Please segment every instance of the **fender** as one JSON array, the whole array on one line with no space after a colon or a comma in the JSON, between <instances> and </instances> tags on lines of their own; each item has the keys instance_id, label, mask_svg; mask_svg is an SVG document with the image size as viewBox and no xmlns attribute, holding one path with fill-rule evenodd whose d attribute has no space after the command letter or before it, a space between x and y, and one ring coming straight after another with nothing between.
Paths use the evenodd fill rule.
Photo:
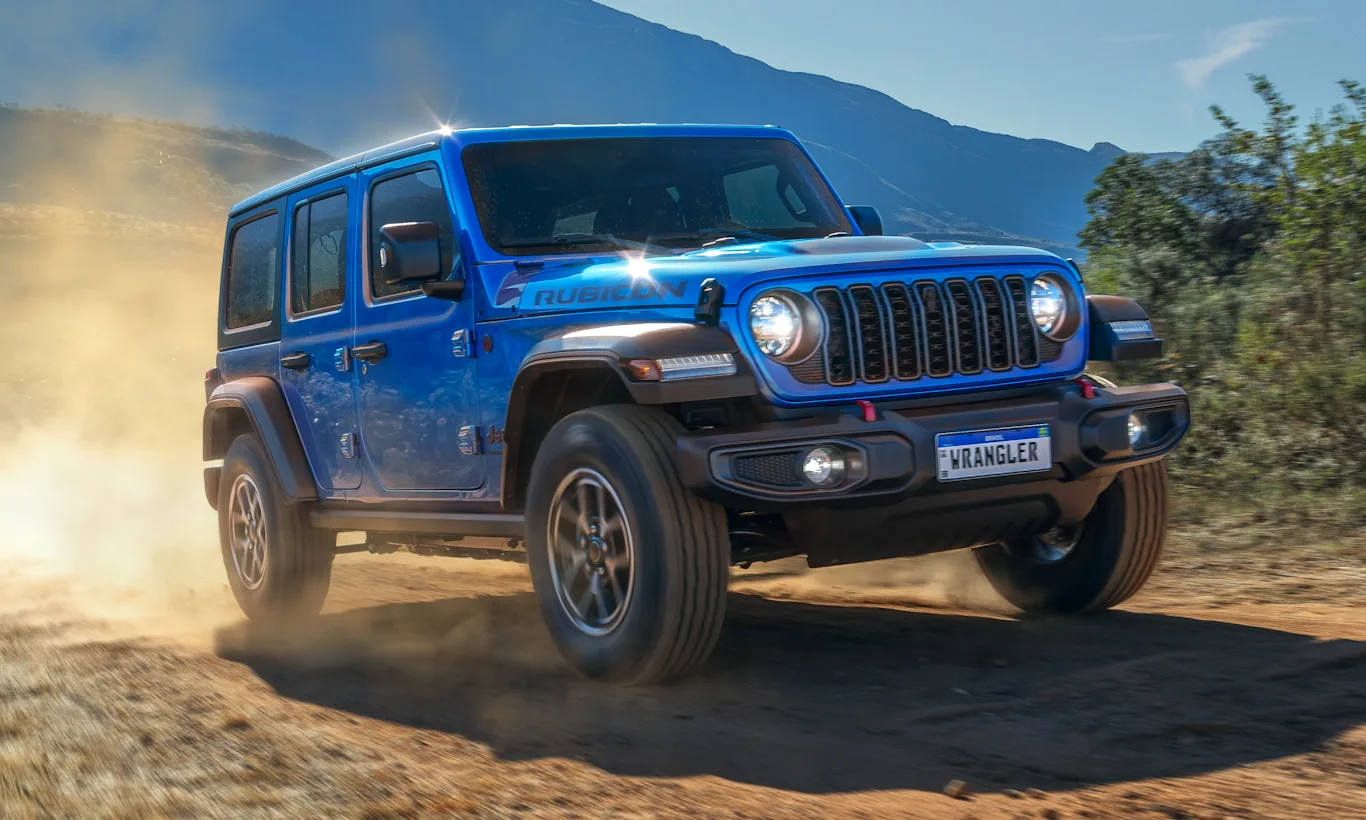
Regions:
<instances>
[{"instance_id":1,"label":"fender","mask_svg":"<svg viewBox=\"0 0 1366 820\"><path fill-rule=\"evenodd\" d=\"M1087 298L1091 334L1088 361L1130 361L1162 357L1163 349L1162 339L1155 337L1149 318L1144 309L1132 300L1123 297L1094 295Z\"/></svg>"},{"instance_id":2,"label":"fender","mask_svg":"<svg viewBox=\"0 0 1366 820\"><path fill-rule=\"evenodd\" d=\"M622 324L581 329L537 343L524 359L511 387L505 424L501 495L504 509L519 509L518 493L522 447L527 438L529 411L538 381L569 370L597 371L625 390L636 404L657 405L747 397L760 393L752 370L728 332L715 326L678 322ZM734 375L661 382L638 382L628 375L627 363L635 359L654 359L694 355L730 352L735 358L737 371ZM537 446L539 441L531 441L529 446Z\"/></svg>"},{"instance_id":3,"label":"fender","mask_svg":"<svg viewBox=\"0 0 1366 820\"><path fill-rule=\"evenodd\" d=\"M251 376L227 382L214 389L208 400L203 417L203 457L206 462L222 459L235 436L241 432L240 423L234 426L233 417L239 410L261 443L275 471L279 485L290 502L310 501L318 499L318 490L291 415L280 387L273 379L260 376ZM222 466L210 466L205 468L205 487L211 506L216 507Z\"/></svg>"}]
</instances>

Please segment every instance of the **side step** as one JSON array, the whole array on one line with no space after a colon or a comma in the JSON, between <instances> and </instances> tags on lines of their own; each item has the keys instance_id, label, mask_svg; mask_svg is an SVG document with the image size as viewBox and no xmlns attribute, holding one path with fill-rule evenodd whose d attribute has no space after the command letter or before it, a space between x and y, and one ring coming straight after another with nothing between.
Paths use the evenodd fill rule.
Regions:
<instances>
[{"instance_id":1,"label":"side step","mask_svg":"<svg viewBox=\"0 0 1366 820\"><path fill-rule=\"evenodd\" d=\"M525 516L520 513L453 513L397 512L358 510L317 509L310 514L313 527L326 530L378 532L466 537L483 537L521 539L525 536Z\"/></svg>"}]
</instances>

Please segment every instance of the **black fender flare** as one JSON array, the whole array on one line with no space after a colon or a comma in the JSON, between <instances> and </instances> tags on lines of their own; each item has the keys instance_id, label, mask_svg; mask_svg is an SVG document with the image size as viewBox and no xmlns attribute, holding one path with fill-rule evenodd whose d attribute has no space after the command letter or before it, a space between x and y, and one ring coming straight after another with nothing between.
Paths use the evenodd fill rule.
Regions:
<instances>
[{"instance_id":1,"label":"black fender flare","mask_svg":"<svg viewBox=\"0 0 1366 820\"><path fill-rule=\"evenodd\" d=\"M225 382L212 392L205 407L203 419L203 459L207 462L222 459L237 432L231 423L232 416L240 411L264 448L273 467L280 487L290 502L312 501L318 499L319 493L293 419L281 389L277 382L267 377L253 376ZM216 506L221 467L208 466L205 471L205 487L211 506Z\"/></svg>"},{"instance_id":2,"label":"black fender flare","mask_svg":"<svg viewBox=\"0 0 1366 820\"><path fill-rule=\"evenodd\" d=\"M1097 295L1088 295L1086 299L1091 332L1088 361L1131 361L1143 359L1160 358L1163 352L1163 342L1153 334L1148 314L1138 303L1125 297ZM1134 336L1116 333L1113 322L1144 322L1150 324L1146 336Z\"/></svg>"},{"instance_id":3,"label":"black fender flare","mask_svg":"<svg viewBox=\"0 0 1366 820\"><path fill-rule=\"evenodd\" d=\"M659 405L749 397L760 393L752 369L728 332L716 326L682 322L655 322L635 324L617 324L576 330L537 343L522 361L510 391L503 435L503 456L501 498L504 509L517 509L521 453L526 437L528 406L539 380L567 370L597 370L613 374L637 404ZM725 352L735 357L736 374L674 381L637 381L630 376L627 364L633 360L689 356Z\"/></svg>"}]
</instances>

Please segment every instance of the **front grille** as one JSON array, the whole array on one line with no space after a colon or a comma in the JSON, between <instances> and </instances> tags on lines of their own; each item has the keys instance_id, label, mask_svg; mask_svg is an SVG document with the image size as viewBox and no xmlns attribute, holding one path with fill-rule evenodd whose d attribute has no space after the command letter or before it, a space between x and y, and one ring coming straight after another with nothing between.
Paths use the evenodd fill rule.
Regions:
<instances>
[{"instance_id":1,"label":"front grille","mask_svg":"<svg viewBox=\"0 0 1366 820\"><path fill-rule=\"evenodd\" d=\"M1015 367L1032 368L1061 354L1061 346L1045 350L1029 312L1027 284L1022 276L999 278L984 276L971 279L953 279L943 283L927 280L873 286L861 283L844 288L822 287L813 292L814 301L825 316L827 332L821 353L792 370L802 382L847 386L859 381L870 383L1007 371Z\"/></svg>"}]
</instances>

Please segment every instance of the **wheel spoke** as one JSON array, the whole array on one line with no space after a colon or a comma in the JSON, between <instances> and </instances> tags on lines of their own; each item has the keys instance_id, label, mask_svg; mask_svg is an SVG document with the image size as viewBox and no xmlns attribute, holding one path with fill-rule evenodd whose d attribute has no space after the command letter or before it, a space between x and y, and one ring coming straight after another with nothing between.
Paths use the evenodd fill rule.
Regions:
<instances>
[{"instance_id":1,"label":"wheel spoke","mask_svg":"<svg viewBox=\"0 0 1366 820\"><path fill-rule=\"evenodd\" d=\"M591 583L583 595L579 596L575 602L575 608L578 614L581 619L586 619L588 615L588 608L594 601L594 594Z\"/></svg>"},{"instance_id":2,"label":"wheel spoke","mask_svg":"<svg viewBox=\"0 0 1366 820\"><path fill-rule=\"evenodd\" d=\"M608 516L608 509L605 494L605 489L601 484L593 483L594 505L593 515L599 522L603 522Z\"/></svg>"},{"instance_id":3,"label":"wheel spoke","mask_svg":"<svg viewBox=\"0 0 1366 820\"><path fill-rule=\"evenodd\" d=\"M616 562L609 562L607 575L614 597L614 602L617 606L621 605L625 598L622 588L618 580L616 570L613 564Z\"/></svg>"},{"instance_id":4,"label":"wheel spoke","mask_svg":"<svg viewBox=\"0 0 1366 820\"><path fill-rule=\"evenodd\" d=\"M608 620L607 601L602 600L602 582L600 581L593 585L593 602L597 603L598 611L598 619L603 620Z\"/></svg>"},{"instance_id":5,"label":"wheel spoke","mask_svg":"<svg viewBox=\"0 0 1366 820\"><path fill-rule=\"evenodd\" d=\"M583 574L588 565L587 556L583 551L576 550L571 553L570 564L568 568L567 577L572 579L575 576Z\"/></svg>"},{"instance_id":6,"label":"wheel spoke","mask_svg":"<svg viewBox=\"0 0 1366 820\"><path fill-rule=\"evenodd\" d=\"M589 531L589 520L591 513L588 482L581 480L576 483L575 489L577 498L579 515L579 526L580 532L586 535Z\"/></svg>"}]
</instances>

